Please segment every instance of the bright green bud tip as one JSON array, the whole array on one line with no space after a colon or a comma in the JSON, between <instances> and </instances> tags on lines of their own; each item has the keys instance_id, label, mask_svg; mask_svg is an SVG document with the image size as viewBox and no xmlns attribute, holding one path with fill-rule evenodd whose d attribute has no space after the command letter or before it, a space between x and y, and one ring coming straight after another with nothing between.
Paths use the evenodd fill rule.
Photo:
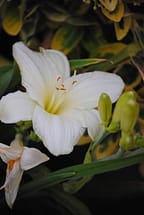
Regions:
<instances>
[{"instance_id":1,"label":"bright green bud tip","mask_svg":"<svg viewBox=\"0 0 144 215\"><path fill-rule=\"evenodd\" d=\"M112 103L110 98L108 94L104 93L102 93L99 98L98 104L98 108L102 122L102 126L103 125L106 127L108 125L111 118L112 112Z\"/></svg>"}]
</instances>

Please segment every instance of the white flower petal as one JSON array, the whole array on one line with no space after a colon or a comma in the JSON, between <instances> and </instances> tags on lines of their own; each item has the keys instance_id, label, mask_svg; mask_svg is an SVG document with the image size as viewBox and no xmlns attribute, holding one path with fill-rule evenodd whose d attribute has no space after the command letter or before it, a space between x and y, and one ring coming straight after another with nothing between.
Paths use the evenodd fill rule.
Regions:
<instances>
[{"instance_id":1,"label":"white flower petal","mask_svg":"<svg viewBox=\"0 0 144 215\"><path fill-rule=\"evenodd\" d=\"M85 124L87 125L88 133L92 140L94 140L100 131L100 117L98 113L98 111L94 110L90 110L92 111L85 111L84 116Z\"/></svg>"},{"instance_id":2,"label":"white flower petal","mask_svg":"<svg viewBox=\"0 0 144 215\"><path fill-rule=\"evenodd\" d=\"M8 161L18 159L16 158L20 157L22 151L22 147L16 147L8 146L4 144L0 143L0 156L2 160L6 163L8 163Z\"/></svg>"},{"instance_id":3,"label":"white flower petal","mask_svg":"<svg viewBox=\"0 0 144 215\"><path fill-rule=\"evenodd\" d=\"M0 156L2 160L6 163L7 163L9 159L6 155L6 152L9 147L9 146L6 145L2 143L0 143Z\"/></svg>"},{"instance_id":4,"label":"white flower petal","mask_svg":"<svg viewBox=\"0 0 144 215\"><path fill-rule=\"evenodd\" d=\"M82 109L93 108L97 107L99 96L103 93L107 93L110 97L113 103L114 102L115 102L121 94L124 87L124 84L120 76L106 72L100 72L96 71L98 72L91 72L83 74L78 74L80 75L75 76L75 80L76 82L71 88L67 94L68 94L65 99L61 112L63 112L69 109L70 108L77 108ZM70 79L68 79L65 83L65 85L69 85L70 81ZM72 76L71 80L73 80L74 79Z\"/></svg>"},{"instance_id":5,"label":"white flower petal","mask_svg":"<svg viewBox=\"0 0 144 215\"><path fill-rule=\"evenodd\" d=\"M34 113L33 120L33 126L36 133L42 140L44 144L52 154L56 155L65 154L72 152L73 148L73 147L78 141L83 134L85 129L86 128L83 128L80 122L72 119L68 119L65 117L63 117L45 112L44 110L37 106Z\"/></svg>"},{"instance_id":6,"label":"white flower petal","mask_svg":"<svg viewBox=\"0 0 144 215\"><path fill-rule=\"evenodd\" d=\"M7 95L2 97L2 98L0 101L0 120L5 123L15 123L22 120L23 121L31 120L33 111L34 111L35 105L35 103L31 100L27 94L19 91L18 91L14 93L10 93Z\"/></svg>"},{"instance_id":7,"label":"white flower petal","mask_svg":"<svg viewBox=\"0 0 144 215\"><path fill-rule=\"evenodd\" d=\"M11 169L10 173L8 169L7 172L5 184L3 187L5 187L5 195L6 201L10 208L12 208L13 205L15 201L18 191L21 180L23 174L23 170L20 167L19 161L16 161L14 165L12 171Z\"/></svg>"},{"instance_id":8,"label":"white flower petal","mask_svg":"<svg viewBox=\"0 0 144 215\"><path fill-rule=\"evenodd\" d=\"M63 112L63 116L70 118L73 118L73 120L81 121L81 122L83 126L83 127L87 128L89 136L94 140L96 137L96 136L100 131L100 117L98 111L96 109L88 110L82 110L74 109L69 111L68 111L64 113Z\"/></svg>"},{"instance_id":9,"label":"white flower petal","mask_svg":"<svg viewBox=\"0 0 144 215\"><path fill-rule=\"evenodd\" d=\"M22 75L22 83L25 87L30 96L35 100L36 100L42 107L44 102L47 97L51 92L55 86L57 77L60 76L65 79L65 78L69 77L70 73L70 69L68 61L65 55L58 51L54 50L46 50L42 49L41 52L36 52L31 50L27 47L21 42L18 42L13 45L13 55L20 68Z\"/></svg>"},{"instance_id":10,"label":"white flower petal","mask_svg":"<svg viewBox=\"0 0 144 215\"><path fill-rule=\"evenodd\" d=\"M21 167L23 170L27 170L32 168L42 163L47 161L48 160L50 159L45 154L41 152L37 149L36 148L32 148L24 147L23 153L21 157L20 162Z\"/></svg>"}]
</instances>

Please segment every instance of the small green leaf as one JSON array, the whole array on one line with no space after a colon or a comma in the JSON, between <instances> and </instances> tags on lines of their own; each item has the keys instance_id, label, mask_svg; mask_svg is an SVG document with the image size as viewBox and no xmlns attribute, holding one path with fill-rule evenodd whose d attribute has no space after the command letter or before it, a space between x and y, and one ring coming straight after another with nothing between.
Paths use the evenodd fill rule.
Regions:
<instances>
[{"instance_id":1,"label":"small green leaf","mask_svg":"<svg viewBox=\"0 0 144 215\"><path fill-rule=\"evenodd\" d=\"M119 2L116 8L114 8L116 9L112 11L108 11L105 7L101 7L102 13L109 19L116 22L119 22L122 18L124 14L124 3L123 2Z\"/></svg>"},{"instance_id":2,"label":"small green leaf","mask_svg":"<svg viewBox=\"0 0 144 215\"><path fill-rule=\"evenodd\" d=\"M114 24L115 31L117 39L118 40L122 40L127 34L131 28L132 24L132 17L130 16L126 16L122 18L121 22L123 22L123 26L121 27L120 28L120 23L116 22Z\"/></svg>"},{"instance_id":3,"label":"small green leaf","mask_svg":"<svg viewBox=\"0 0 144 215\"><path fill-rule=\"evenodd\" d=\"M102 47L107 43L106 39L104 37L103 33L102 26L97 23L93 26L87 26L89 27L85 28L85 32L83 37L82 40L82 44L85 49L90 53L91 56L93 52L94 54L95 52L98 48L99 47L101 46Z\"/></svg>"},{"instance_id":4,"label":"small green leaf","mask_svg":"<svg viewBox=\"0 0 144 215\"><path fill-rule=\"evenodd\" d=\"M59 50L65 53L66 54L68 54L71 50L75 48L80 41L83 35L83 31L79 28L75 27L71 25L65 25L59 28L58 29L54 35L54 37L52 39L51 48L54 49Z\"/></svg>"},{"instance_id":5,"label":"small green leaf","mask_svg":"<svg viewBox=\"0 0 144 215\"><path fill-rule=\"evenodd\" d=\"M7 90L12 88L15 87L20 80L20 77L18 72L14 66L12 65L5 65L7 66L0 67L0 98Z\"/></svg>"},{"instance_id":6,"label":"small green leaf","mask_svg":"<svg viewBox=\"0 0 144 215\"><path fill-rule=\"evenodd\" d=\"M110 61L106 59L91 58L87 58L85 59L76 59L70 60L70 65L71 69L75 69L80 68L82 67L91 65L96 64L107 61Z\"/></svg>"},{"instance_id":7,"label":"small green leaf","mask_svg":"<svg viewBox=\"0 0 144 215\"><path fill-rule=\"evenodd\" d=\"M16 6L10 6L12 7L8 7L6 10L5 16L4 16L2 24L4 29L9 35L13 36L17 35L20 31L22 27L23 21L22 23L22 18L18 7Z\"/></svg>"},{"instance_id":8,"label":"small green leaf","mask_svg":"<svg viewBox=\"0 0 144 215\"><path fill-rule=\"evenodd\" d=\"M116 7L118 3L118 0L106 0L108 1L103 0L99 0L102 5L109 11L111 11L115 10Z\"/></svg>"}]
</instances>

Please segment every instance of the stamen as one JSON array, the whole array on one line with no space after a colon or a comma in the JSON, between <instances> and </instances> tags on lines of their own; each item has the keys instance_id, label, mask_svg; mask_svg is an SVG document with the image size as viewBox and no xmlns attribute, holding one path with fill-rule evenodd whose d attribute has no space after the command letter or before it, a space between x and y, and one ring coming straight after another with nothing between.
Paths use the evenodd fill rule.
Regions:
<instances>
[{"instance_id":1,"label":"stamen","mask_svg":"<svg viewBox=\"0 0 144 215\"><path fill-rule=\"evenodd\" d=\"M64 85L63 83L60 87L60 90L66 90L65 86Z\"/></svg>"},{"instance_id":2,"label":"stamen","mask_svg":"<svg viewBox=\"0 0 144 215\"><path fill-rule=\"evenodd\" d=\"M74 70L74 72L73 76L75 77L77 72L77 70Z\"/></svg>"},{"instance_id":3,"label":"stamen","mask_svg":"<svg viewBox=\"0 0 144 215\"><path fill-rule=\"evenodd\" d=\"M72 83L73 86L76 82L77 84L77 80L73 80Z\"/></svg>"},{"instance_id":4,"label":"stamen","mask_svg":"<svg viewBox=\"0 0 144 215\"><path fill-rule=\"evenodd\" d=\"M78 70L74 70L74 73L72 77L75 78L77 71ZM77 83L77 80L73 79L72 84L73 85Z\"/></svg>"},{"instance_id":5,"label":"stamen","mask_svg":"<svg viewBox=\"0 0 144 215\"><path fill-rule=\"evenodd\" d=\"M58 85L58 82L62 81L62 80L61 76L58 76L56 80L57 82L56 90L66 90L66 89L63 83Z\"/></svg>"},{"instance_id":6,"label":"stamen","mask_svg":"<svg viewBox=\"0 0 144 215\"><path fill-rule=\"evenodd\" d=\"M60 82L58 81L62 79L61 76L58 76L56 80L58 82Z\"/></svg>"},{"instance_id":7,"label":"stamen","mask_svg":"<svg viewBox=\"0 0 144 215\"><path fill-rule=\"evenodd\" d=\"M72 89L74 85L78 82L75 77L76 75L76 71L75 69L73 76L72 75L72 79L66 80L66 82L63 82L63 78L60 76L57 77L56 80L55 90L52 93L46 102L45 106L45 110L50 113L57 114L62 107L65 99L66 94Z\"/></svg>"}]
</instances>

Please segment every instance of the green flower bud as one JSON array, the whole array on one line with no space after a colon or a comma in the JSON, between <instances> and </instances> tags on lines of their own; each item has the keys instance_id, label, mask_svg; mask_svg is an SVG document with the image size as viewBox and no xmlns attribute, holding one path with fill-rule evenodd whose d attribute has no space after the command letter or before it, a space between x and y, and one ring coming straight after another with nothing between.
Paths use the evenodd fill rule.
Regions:
<instances>
[{"instance_id":1,"label":"green flower bud","mask_svg":"<svg viewBox=\"0 0 144 215\"><path fill-rule=\"evenodd\" d=\"M132 131L136 123L139 113L139 106L135 99L129 99L126 103L124 108L123 109L120 121L120 124L121 130L127 133L133 132Z\"/></svg>"},{"instance_id":2,"label":"green flower bud","mask_svg":"<svg viewBox=\"0 0 144 215\"><path fill-rule=\"evenodd\" d=\"M103 124L105 128L107 125L108 125L111 118L112 112L112 103L110 98L108 94L104 93L103 92L100 96L98 103L98 108L102 122L102 126Z\"/></svg>"},{"instance_id":3,"label":"green flower bud","mask_svg":"<svg viewBox=\"0 0 144 215\"><path fill-rule=\"evenodd\" d=\"M118 130L118 124L120 129L121 127L121 130L128 133L131 132L135 125L136 121L138 117L139 111L139 106L136 100L136 94L134 91L130 91L122 94L116 104L115 107L113 115L112 120L108 129L110 131L116 131L117 128ZM116 126L115 128L113 127Z\"/></svg>"},{"instance_id":4,"label":"green flower bud","mask_svg":"<svg viewBox=\"0 0 144 215\"><path fill-rule=\"evenodd\" d=\"M134 136L134 143L136 147L144 148L144 136L140 134L138 134Z\"/></svg>"},{"instance_id":5,"label":"green flower bud","mask_svg":"<svg viewBox=\"0 0 144 215\"><path fill-rule=\"evenodd\" d=\"M112 121L115 122L120 122L121 116L122 114L123 116L123 111L127 102L132 99L132 100L136 101L136 93L133 91L130 91L123 93L119 98L116 104L113 115Z\"/></svg>"},{"instance_id":6,"label":"green flower bud","mask_svg":"<svg viewBox=\"0 0 144 215\"><path fill-rule=\"evenodd\" d=\"M132 135L129 133L122 132L119 144L122 149L124 150L128 150L132 148L134 144Z\"/></svg>"},{"instance_id":7,"label":"green flower bud","mask_svg":"<svg viewBox=\"0 0 144 215\"><path fill-rule=\"evenodd\" d=\"M116 122L112 121L109 126L106 130L111 133L114 133L119 131L120 129L120 122L118 121Z\"/></svg>"}]
</instances>

